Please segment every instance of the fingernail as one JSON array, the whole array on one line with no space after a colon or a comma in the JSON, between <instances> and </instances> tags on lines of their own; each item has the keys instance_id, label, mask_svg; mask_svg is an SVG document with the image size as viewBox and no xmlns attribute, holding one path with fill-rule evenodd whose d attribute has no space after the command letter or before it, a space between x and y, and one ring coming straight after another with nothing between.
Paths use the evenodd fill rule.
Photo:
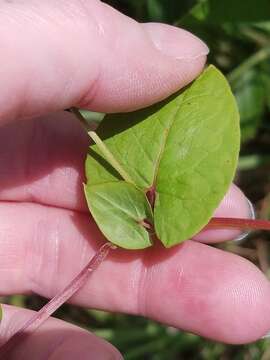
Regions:
<instances>
[{"instance_id":1,"label":"fingernail","mask_svg":"<svg viewBox=\"0 0 270 360\"><path fill-rule=\"evenodd\" d=\"M151 23L142 24L149 35L155 47L160 51L166 55L180 60L193 60L203 56L205 56L209 53L209 49L205 43L201 40L189 32L179 28L165 24Z\"/></svg>"},{"instance_id":2,"label":"fingernail","mask_svg":"<svg viewBox=\"0 0 270 360\"><path fill-rule=\"evenodd\" d=\"M255 210L253 205L248 198L247 201L249 209L249 213L248 218L253 219L253 221L256 217ZM246 231L244 232L238 237L234 239L234 241L241 242L242 242L246 239L250 232L251 231Z\"/></svg>"}]
</instances>

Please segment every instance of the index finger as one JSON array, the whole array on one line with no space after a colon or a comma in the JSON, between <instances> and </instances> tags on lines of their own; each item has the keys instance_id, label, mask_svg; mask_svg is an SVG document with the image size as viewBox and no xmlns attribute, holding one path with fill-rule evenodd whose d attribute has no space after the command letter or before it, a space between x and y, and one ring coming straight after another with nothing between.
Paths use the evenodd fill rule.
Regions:
<instances>
[{"instance_id":1,"label":"index finger","mask_svg":"<svg viewBox=\"0 0 270 360\"><path fill-rule=\"evenodd\" d=\"M85 286L73 297L72 301L84 306L117 312L124 312L146 316L161 322L220 341L232 343L243 343L253 341L266 334L270 328L270 289L269 282L256 267L245 259L198 242L191 240L167 250L160 245L143 251L114 250L91 277ZM13 204L0 205L1 221L1 247L3 255L0 264L1 294L19 293L33 291L47 297L52 297L64 288L76 276L95 253L104 240L94 223L84 214L32 204Z\"/></svg>"}]
</instances>

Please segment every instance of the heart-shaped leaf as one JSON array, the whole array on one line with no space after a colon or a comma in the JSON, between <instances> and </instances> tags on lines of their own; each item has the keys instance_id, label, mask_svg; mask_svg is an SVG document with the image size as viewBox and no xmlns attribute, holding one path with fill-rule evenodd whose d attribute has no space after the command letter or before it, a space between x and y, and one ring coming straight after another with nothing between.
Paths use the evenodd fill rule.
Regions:
<instances>
[{"instance_id":1,"label":"heart-shaped leaf","mask_svg":"<svg viewBox=\"0 0 270 360\"><path fill-rule=\"evenodd\" d=\"M91 212L100 228L110 241L120 244L116 237L121 237L121 247L143 248L150 245L144 241L134 241L135 246L129 246L123 239L123 233L130 234L130 221L117 224L107 216L102 216L100 209L95 207L94 196L88 196L94 192L98 185L109 186L113 183L120 183L124 179L131 183L139 192L144 194L144 203L141 207L148 215L147 204L147 197L152 206L154 217L154 228L157 236L166 247L179 243L193 236L207 224L217 206L224 196L233 178L238 158L240 138L238 113L236 103L225 77L214 66L209 66L196 81L186 88L164 101L148 108L131 113L107 115L98 129L98 134L103 141L105 147L125 174L117 169L99 146L91 145L86 164L87 189L86 194ZM135 198L124 195L125 200L118 195L114 200L114 210L120 207L115 202L120 201L128 208L132 208L132 203L138 204L139 196ZM105 212L107 201L102 206Z\"/></svg>"}]
</instances>

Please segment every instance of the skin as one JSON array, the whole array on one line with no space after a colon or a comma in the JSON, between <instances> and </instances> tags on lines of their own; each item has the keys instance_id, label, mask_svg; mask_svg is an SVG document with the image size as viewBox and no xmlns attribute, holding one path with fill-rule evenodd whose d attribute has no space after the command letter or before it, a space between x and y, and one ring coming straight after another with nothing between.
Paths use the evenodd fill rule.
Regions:
<instances>
[{"instance_id":1,"label":"skin","mask_svg":"<svg viewBox=\"0 0 270 360\"><path fill-rule=\"evenodd\" d=\"M61 110L73 106L82 106L96 111L111 112L132 110L149 105L166 97L198 76L205 64L208 49L201 41L185 31L161 24L139 24L97 0L58 1L16 0L2 2L0 9L0 34L1 51L0 66L1 95L0 100L0 246L1 250L0 273L1 295L34 292L50 298L60 290L75 276L104 240L88 213L82 191L84 161L88 145L88 137L74 116ZM145 251L130 252L118 249L113 252L71 302L84 306L145 316L181 329L193 332L212 339L235 344L251 342L266 334L270 328L270 286L264 275L250 262L235 255L210 247L207 243L229 240L239 235L237 231L211 230L167 251L159 245ZM52 318L14 350L11 359L72 359L76 357L84 359L121 359L119 352L106 342L79 328ZM250 217L250 210L246 197L233 184L216 212L216 216ZM0 329L2 343L23 324L32 312L3 305L4 314Z\"/></svg>"}]
</instances>

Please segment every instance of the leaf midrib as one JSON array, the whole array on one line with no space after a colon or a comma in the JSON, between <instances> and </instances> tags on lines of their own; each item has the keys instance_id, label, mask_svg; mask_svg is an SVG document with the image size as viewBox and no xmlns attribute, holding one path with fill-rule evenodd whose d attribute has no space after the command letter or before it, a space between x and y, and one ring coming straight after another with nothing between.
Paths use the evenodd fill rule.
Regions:
<instances>
[{"instance_id":1,"label":"leaf midrib","mask_svg":"<svg viewBox=\"0 0 270 360\"><path fill-rule=\"evenodd\" d=\"M180 97L181 101L176 106L176 110L172 117L171 122L168 127L167 133L165 134L163 143L161 146L160 152L159 152L155 166L154 174L152 184L150 187L152 187L156 188L156 183L158 172L160 165L161 160L166 146L167 140L168 138L174 122L180 110L181 105L182 105L187 94L188 93L189 93L190 88L189 88L186 93L183 93L181 99Z\"/></svg>"}]
</instances>

